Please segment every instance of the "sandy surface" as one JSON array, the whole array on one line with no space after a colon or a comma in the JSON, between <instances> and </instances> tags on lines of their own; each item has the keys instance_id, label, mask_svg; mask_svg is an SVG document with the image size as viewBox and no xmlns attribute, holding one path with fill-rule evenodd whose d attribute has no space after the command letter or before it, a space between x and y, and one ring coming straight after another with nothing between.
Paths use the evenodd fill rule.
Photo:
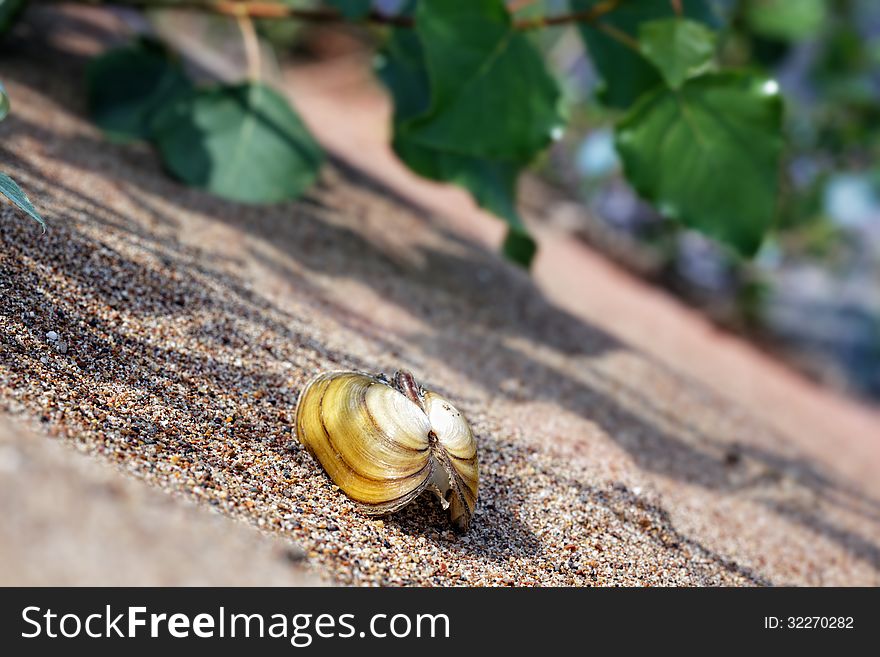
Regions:
<instances>
[{"instance_id":1,"label":"sandy surface","mask_svg":"<svg viewBox=\"0 0 880 657\"><path fill-rule=\"evenodd\" d=\"M220 201L167 179L148 148L108 144L83 116L82 61L46 47L20 44L0 64L0 73L13 99L13 113L0 127L0 162L35 198L53 228L44 236L4 205L0 216L0 410L149 484L243 520L304 549L309 572L353 584L652 584L880 584L880 492L867 467L877 450L866 447L867 431L840 440L825 424L874 428L870 416L845 413L793 432L765 419L767 408L751 411L627 344L606 315L603 327L553 300L524 273L502 262L473 233L399 196L370 171L330 165L318 189L301 202L260 209ZM292 438L292 418L298 391L313 373L328 369L390 370L409 367L428 385L449 396L468 417L480 444L482 481L479 506L469 534L457 536L429 498L383 521L359 516ZM736 370L714 369L715 379L734 377ZM590 294L582 293L576 305L590 308ZM789 407L810 397L788 397ZM620 296L634 298L622 281Z\"/></svg>"},{"instance_id":2,"label":"sandy surface","mask_svg":"<svg viewBox=\"0 0 880 657\"><path fill-rule=\"evenodd\" d=\"M305 554L282 538L269 539L258 531L181 497L169 495L130 477L124 478L114 469L16 425L7 418L0 418L0 506L3 510L3 525L0 535L0 586L79 586L246 585L283 586L322 583L320 578L298 566Z\"/></svg>"}]
</instances>

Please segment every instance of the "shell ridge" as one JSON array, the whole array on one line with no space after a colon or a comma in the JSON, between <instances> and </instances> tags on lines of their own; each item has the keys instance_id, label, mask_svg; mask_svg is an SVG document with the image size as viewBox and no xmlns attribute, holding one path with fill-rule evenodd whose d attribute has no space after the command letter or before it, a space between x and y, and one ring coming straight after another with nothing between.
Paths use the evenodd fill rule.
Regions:
<instances>
[{"instance_id":1,"label":"shell ridge","mask_svg":"<svg viewBox=\"0 0 880 657\"><path fill-rule=\"evenodd\" d=\"M320 424L328 443L333 449L338 461L355 477L365 480L378 483L386 481L398 482L410 479L415 478L424 470L424 466L414 473L398 477L390 477L376 478L360 472L354 468L354 466L348 462L344 455L338 448L335 443L329 430L326 425L323 413L323 406L319 402L319 412ZM370 503L363 502L365 505ZM321 400L323 402L323 394Z\"/></svg>"},{"instance_id":2,"label":"shell ridge","mask_svg":"<svg viewBox=\"0 0 880 657\"><path fill-rule=\"evenodd\" d=\"M425 467L430 468L429 473L419 485L411 491L389 501L373 504L353 499L366 513L373 515L382 515L394 512L404 507L424 492L432 476L434 467L433 462L429 460Z\"/></svg>"},{"instance_id":3,"label":"shell ridge","mask_svg":"<svg viewBox=\"0 0 880 657\"><path fill-rule=\"evenodd\" d=\"M360 442L355 442L345 450L339 449L347 445L340 445L335 432L340 430L339 408L332 423L329 417L325 416L324 430L335 451L341 455L354 473L364 480L376 482L389 481L403 481L418 474L424 467L423 461L428 457L419 457L416 463L411 463L416 459L410 459L408 464L403 464L394 461L393 454L400 451L401 445L388 439L386 430L377 422L371 422L374 431L366 431L364 416L370 410L366 403L366 393L375 383L379 383L375 378L358 373L343 373L343 375L334 375L327 387L327 395L333 389L334 401L338 407L340 395L345 406L344 420L352 423L359 431L350 435L357 435ZM373 462L402 474L396 477L368 475L358 467L361 460ZM379 443L385 447L380 447L374 443ZM413 465L419 466L413 470Z\"/></svg>"},{"instance_id":4,"label":"shell ridge","mask_svg":"<svg viewBox=\"0 0 880 657\"><path fill-rule=\"evenodd\" d=\"M366 396L369 388L365 387L361 394L361 400L363 403L363 408L371 423L388 443L408 451L421 454L428 451L429 447L427 446L422 449L417 449L396 441L385 433L383 429L376 420L369 406L366 402ZM377 382L382 385L388 385L381 382Z\"/></svg>"}]
</instances>

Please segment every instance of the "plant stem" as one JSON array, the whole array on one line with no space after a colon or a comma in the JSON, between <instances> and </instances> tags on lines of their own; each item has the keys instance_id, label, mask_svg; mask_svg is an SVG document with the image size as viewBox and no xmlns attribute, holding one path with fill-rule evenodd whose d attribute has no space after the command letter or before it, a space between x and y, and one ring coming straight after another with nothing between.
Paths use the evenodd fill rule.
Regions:
<instances>
[{"instance_id":1,"label":"plant stem","mask_svg":"<svg viewBox=\"0 0 880 657\"><path fill-rule=\"evenodd\" d=\"M629 49L639 52L640 48L637 40L627 33L611 24L599 20L604 16L614 11L623 0L606 0L593 5L590 9L563 15L522 20L515 23L515 28L523 31L551 26L556 26L574 23L582 23L600 31ZM674 4L678 0L672 0Z\"/></svg>"},{"instance_id":2,"label":"plant stem","mask_svg":"<svg viewBox=\"0 0 880 657\"><path fill-rule=\"evenodd\" d=\"M236 16L236 21L242 36L242 40L247 64L247 73L249 81L254 82L259 81L261 76L260 51L259 41L255 31L252 18L243 11ZM243 2L238 4L243 7Z\"/></svg>"},{"instance_id":3,"label":"plant stem","mask_svg":"<svg viewBox=\"0 0 880 657\"><path fill-rule=\"evenodd\" d=\"M637 52L641 52L638 41L632 36L609 23L597 22L594 27L619 43L628 48Z\"/></svg>"},{"instance_id":4,"label":"plant stem","mask_svg":"<svg viewBox=\"0 0 880 657\"><path fill-rule=\"evenodd\" d=\"M601 17L615 10L622 0L606 0L598 3L589 9L555 16L546 16L516 21L513 26L519 30L529 30L575 23L596 24Z\"/></svg>"},{"instance_id":5,"label":"plant stem","mask_svg":"<svg viewBox=\"0 0 880 657\"><path fill-rule=\"evenodd\" d=\"M535 3L538 0L512 0L508 4L508 10L512 13L519 11Z\"/></svg>"},{"instance_id":6,"label":"plant stem","mask_svg":"<svg viewBox=\"0 0 880 657\"><path fill-rule=\"evenodd\" d=\"M39 0L49 4L82 4L96 6L115 6L142 9L177 9L226 15L234 17L244 16L260 19L280 19L289 18L312 22L324 23L345 22L345 17L336 10L330 7L306 8L293 7L277 0ZM366 22L405 27L413 25L411 17L387 15L373 10L362 20Z\"/></svg>"},{"instance_id":7,"label":"plant stem","mask_svg":"<svg viewBox=\"0 0 880 657\"><path fill-rule=\"evenodd\" d=\"M59 4L82 4L98 6L117 6L146 9L181 9L221 14L236 17L244 15L253 18L274 19L291 18L305 21L330 23L346 21L345 17L333 8L296 8L275 0L57 0L40 0L44 2ZM622 0L605 0L586 10L552 16L523 19L514 22L514 28L521 31L579 23L596 24L600 18L616 9ZM373 10L363 18L363 22L411 28L414 22L411 16L389 15Z\"/></svg>"}]
</instances>

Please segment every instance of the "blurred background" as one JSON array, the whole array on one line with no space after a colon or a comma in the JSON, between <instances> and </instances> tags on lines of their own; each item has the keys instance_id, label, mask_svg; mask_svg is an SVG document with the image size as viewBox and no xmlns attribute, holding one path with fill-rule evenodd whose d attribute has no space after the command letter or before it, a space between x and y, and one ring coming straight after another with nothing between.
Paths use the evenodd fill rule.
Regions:
<instances>
[{"instance_id":1,"label":"blurred background","mask_svg":"<svg viewBox=\"0 0 880 657\"><path fill-rule=\"evenodd\" d=\"M665 219L639 199L624 178L614 149L613 114L596 99L600 80L584 50L583 41L573 27L538 30L532 33L563 85L570 114L569 127L521 184L520 202L529 217L577 236L629 271L669 291L709 316L717 325L744 336L815 380L868 402L880 404L880 170L877 155L880 142L880 4L874 0L708 0L722 28L721 65L759 65L778 80L786 101L785 129L787 141L778 222L754 260L745 260L708 238ZM258 22L258 31L274 52L276 64L264 63L264 68L282 67L286 59L373 58L385 35L381 29L351 25L319 25L273 20ZM181 48L198 42L209 52L228 51L229 79L240 75L241 57L235 26L226 19L189 15L186 20L165 11L152 17L152 27ZM567 12L568 0L510 0L509 4L521 17L559 14ZM390 15L400 11L406 0L375 0L374 6ZM307 8L317 2L292 2ZM204 37L192 39L194 28Z\"/></svg>"},{"instance_id":2,"label":"blurred background","mask_svg":"<svg viewBox=\"0 0 880 657\"><path fill-rule=\"evenodd\" d=\"M601 251L702 309L719 324L743 333L825 383L876 403L880 400L880 170L877 159L880 134L880 3L873 0L732 0L714 3L728 28L723 37L722 58L732 65L756 60L778 80L786 101L786 135L789 147L784 164L783 192L777 225L753 262L740 260L700 234L678 228L638 199L621 175L608 114L592 98L597 79L574 34L556 32L542 35L571 97L577 100L569 132L540 167L541 175L586 205L590 213L564 213L556 218Z\"/></svg>"},{"instance_id":3,"label":"blurred background","mask_svg":"<svg viewBox=\"0 0 880 657\"><path fill-rule=\"evenodd\" d=\"M717 325L744 337L823 384L873 404L880 402L880 167L876 156L880 143L880 3L875 0L706 0L719 19L722 66L760 66L778 80L786 101L785 128L787 141L777 224L754 259L745 260L701 234L664 219L638 197L623 177L614 146L613 121L617 116L596 99L600 82L574 26L537 30L529 33L545 54L564 88L570 120L566 133L541 158L520 186L520 202L530 220L572 234L632 273L667 290L710 317ZM196 77L235 80L244 76L245 60L240 34L233 18L188 12L129 10L116 4L110 9L136 32L152 33L182 52ZM355 59L362 66L375 65L388 30L379 26L259 19L255 22L263 43L262 76L280 81L287 64ZM568 0L509 0L508 5L521 17L563 14L569 10ZM374 0L374 7L387 14L397 14L407 0ZM318 1L290 0L289 5L306 8L322 6Z\"/></svg>"}]
</instances>

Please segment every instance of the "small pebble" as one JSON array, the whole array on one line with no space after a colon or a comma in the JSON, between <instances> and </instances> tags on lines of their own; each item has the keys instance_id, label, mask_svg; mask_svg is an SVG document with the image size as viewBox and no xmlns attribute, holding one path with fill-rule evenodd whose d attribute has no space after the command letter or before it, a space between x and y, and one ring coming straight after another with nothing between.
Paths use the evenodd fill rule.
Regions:
<instances>
[{"instance_id":1,"label":"small pebble","mask_svg":"<svg viewBox=\"0 0 880 657\"><path fill-rule=\"evenodd\" d=\"M58 340L59 336L57 332L53 330L46 332L46 338L50 341L54 341Z\"/></svg>"}]
</instances>

